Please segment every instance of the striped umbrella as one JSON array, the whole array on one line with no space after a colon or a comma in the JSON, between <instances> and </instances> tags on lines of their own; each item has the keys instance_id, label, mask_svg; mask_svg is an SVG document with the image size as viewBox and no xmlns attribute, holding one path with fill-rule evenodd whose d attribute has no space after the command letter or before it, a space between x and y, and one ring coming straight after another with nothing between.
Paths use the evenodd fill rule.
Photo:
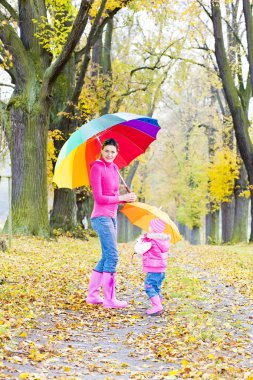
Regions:
<instances>
[{"instance_id":1,"label":"striped umbrella","mask_svg":"<svg viewBox=\"0 0 253 380\"><path fill-rule=\"evenodd\" d=\"M111 138L115 139L118 143L119 147L119 152L114 162L121 168L125 167L133 160L141 154L145 152L148 147L155 139L160 127L157 120L152 118L134 114L124 113L117 113L104 115L85 124L72 134L63 146L60 152L56 163L53 181L60 188L74 188L90 184L90 164L100 156L101 146L106 139Z\"/></svg>"},{"instance_id":2,"label":"striped umbrella","mask_svg":"<svg viewBox=\"0 0 253 380\"><path fill-rule=\"evenodd\" d=\"M120 211L128 218L131 223L135 225L148 232L149 226L152 219L157 218L161 220L166 224L164 232L171 235L171 242L174 244L181 240L182 238L178 229L177 225L169 218L168 214L154 206L149 205L145 203L139 202L135 202L131 203L126 203Z\"/></svg>"}]
</instances>

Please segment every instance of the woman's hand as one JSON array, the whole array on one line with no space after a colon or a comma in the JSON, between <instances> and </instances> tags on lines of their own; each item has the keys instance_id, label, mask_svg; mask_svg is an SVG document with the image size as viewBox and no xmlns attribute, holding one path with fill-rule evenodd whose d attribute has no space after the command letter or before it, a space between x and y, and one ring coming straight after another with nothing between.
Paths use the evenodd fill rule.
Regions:
<instances>
[{"instance_id":1,"label":"woman's hand","mask_svg":"<svg viewBox=\"0 0 253 380\"><path fill-rule=\"evenodd\" d=\"M128 202L135 202L137 198L134 192L130 192L132 193L129 193L122 195L119 196L119 201Z\"/></svg>"}]
</instances>

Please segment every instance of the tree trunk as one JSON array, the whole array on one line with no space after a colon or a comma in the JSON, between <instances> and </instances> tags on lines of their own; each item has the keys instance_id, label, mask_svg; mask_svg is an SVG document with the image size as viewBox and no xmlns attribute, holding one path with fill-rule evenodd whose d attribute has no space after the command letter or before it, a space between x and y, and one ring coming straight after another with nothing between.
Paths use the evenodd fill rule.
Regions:
<instances>
[{"instance_id":1,"label":"tree trunk","mask_svg":"<svg viewBox=\"0 0 253 380\"><path fill-rule=\"evenodd\" d=\"M251 191L251 203L250 201L251 205L251 232L249 240L251 242L253 242L253 188Z\"/></svg>"},{"instance_id":2,"label":"tree trunk","mask_svg":"<svg viewBox=\"0 0 253 380\"><path fill-rule=\"evenodd\" d=\"M190 242L192 245L196 245L200 244L200 228L198 227L193 227L191 231L190 232Z\"/></svg>"},{"instance_id":3,"label":"tree trunk","mask_svg":"<svg viewBox=\"0 0 253 380\"><path fill-rule=\"evenodd\" d=\"M186 225L184 225L180 223L179 222L178 227L179 231L182 236L183 236L186 241L187 239L187 229Z\"/></svg>"},{"instance_id":4,"label":"tree trunk","mask_svg":"<svg viewBox=\"0 0 253 380\"><path fill-rule=\"evenodd\" d=\"M223 243L227 243L231 241L233 230L234 225L235 205L234 197L233 196L232 202L223 202L221 205L222 225L222 241Z\"/></svg>"},{"instance_id":5,"label":"tree trunk","mask_svg":"<svg viewBox=\"0 0 253 380\"><path fill-rule=\"evenodd\" d=\"M58 113L64 109L64 104L66 104L68 99L72 97L75 81L75 64L73 56L66 65L56 81L54 86L52 95L55 100L52 106L51 111L50 130L60 130L64 139L54 141L56 150L59 152L71 133L75 130L76 125L76 121L63 116L59 117ZM50 226L52 229L56 228L60 228L67 232L67 227L71 230L77 225L77 221L75 213L77 209L75 200L76 196L73 190L61 188L54 191L54 198L53 207L50 216Z\"/></svg>"},{"instance_id":6,"label":"tree trunk","mask_svg":"<svg viewBox=\"0 0 253 380\"><path fill-rule=\"evenodd\" d=\"M248 106L249 94L252 94L252 88L249 87L250 82L248 77L247 86L244 92L239 94L234 81L228 59L225 49L221 15L220 2L211 0L212 18L215 42L215 53L220 75L226 98L233 120L233 125L239 151L246 168L249 182L251 189L251 200L253 200L253 145L249 133ZM253 220L251 222L251 228L250 241L253 241ZM253 202L251 202L251 215L253 219ZM251 62L249 62L249 72L252 69ZM241 87L244 83L240 83Z\"/></svg>"},{"instance_id":7,"label":"tree trunk","mask_svg":"<svg viewBox=\"0 0 253 380\"><path fill-rule=\"evenodd\" d=\"M110 108L111 101L110 100L110 95L112 84L112 75L111 54L112 43L113 27L113 19L110 19L107 23L106 29L105 40L103 50L103 71L106 76L104 85L106 90L106 94L105 105L103 109L102 114L106 114L109 112Z\"/></svg>"},{"instance_id":8,"label":"tree trunk","mask_svg":"<svg viewBox=\"0 0 253 380\"><path fill-rule=\"evenodd\" d=\"M82 190L78 195L78 193L76 194L77 210L77 223L81 225L83 220L86 216L88 224L89 228L91 226L90 222L90 218L93 207L94 202L93 197L89 194L85 193L85 195Z\"/></svg>"},{"instance_id":9,"label":"tree trunk","mask_svg":"<svg viewBox=\"0 0 253 380\"><path fill-rule=\"evenodd\" d=\"M253 87L253 23L252 6L252 2L249 1L251 0L243 0L243 10L245 19L246 31L247 38L248 52L249 69L250 71L251 83L252 89Z\"/></svg>"},{"instance_id":10,"label":"tree trunk","mask_svg":"<svg viewBox=\"0 0 253 380\"><path fill-rule=\"evenodd\" d=\"M11 149L12 187L13 232L16 234L28 234L45 236L49 236L49 227L47 203L48 203L47 190L47 145L48 119L49 107L47 102L37 102L32 105L31 110L24 110L20 107L11 107L12 128Z\"/></svg>"},{"instance_id":11,"label":"tree trunk","mask_svg":"<svg viewBox=\"0 0 253 380\"><path fill-rule=\"evenodd\" d=\"M235 206L235 213L234 228L232 238L232 242L235 243L244 242L248 241L248 219L249 203L249 199L247 199L243 197L239 197L236 199Z\"/></svg>"},{"instance_id":12,"label":"tree trunk","mask_svg":"<svg viewBox=\"0 0 253 380\"><path fill-rule=\"evenodd\" d=\"M209 212L206 216L206 244L217 244L219 240L219 210L213 212Z\"/></svg>"},{"instance_id":13,"label":"tree trunk","mask_svg":"<svg viewBox=\"0 0 253 380\"><path fill-rule=\"evenodd\" d=\"M70 189L55 189L54 194L54 198L53 209L50 216L50 224L52 229L60 228L65 231L71 231L77 224L77 214L76 197L74 191Z\"/></svg>"},{"instance_id":14,"label":"tree trunk","mask_svg":"<svg viewBox=\"0 0 253 380\"><path fill-rule=\"evenodd\" d=\"M246 190L248 181L247 180L247 173L244 165L242 164L240 168L239 178L235 182L235 214L234 227L232 237L232 243L244 242L248 240L248 215L249 199L248 199L239 195L242 191Z\"/></svg>"}]
</instances>

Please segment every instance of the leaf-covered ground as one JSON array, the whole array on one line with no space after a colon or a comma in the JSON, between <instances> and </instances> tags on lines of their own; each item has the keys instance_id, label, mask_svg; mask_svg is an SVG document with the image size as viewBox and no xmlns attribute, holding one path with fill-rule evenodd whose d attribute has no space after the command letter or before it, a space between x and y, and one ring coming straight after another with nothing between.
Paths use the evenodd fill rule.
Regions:
<instances>
[{"instance_id":1,"label":"leaf-covered ground","mask_svg":"<svg viewBox=\"0 0 253 380\"><path fill-rule=\"evenodd\" d=\"M9 379L134 379L253 379L253 246L218 247L214 246L190 246L184 243L172 248L164 290L165 302L163 314L155 317L146 316L145 311L149 304L143 289L143 275L138 257L131 263L132 243L121 244L117 292L119 298L128 300L131 307L121 310L106 310L101 306L86 305L85 300L90 273L99 256L100 249L97 238L90 238L89 242L60 237L57 241L23 237L15 238L11 252L0 253L0 379Z\"/></svg>"}]
</instances>

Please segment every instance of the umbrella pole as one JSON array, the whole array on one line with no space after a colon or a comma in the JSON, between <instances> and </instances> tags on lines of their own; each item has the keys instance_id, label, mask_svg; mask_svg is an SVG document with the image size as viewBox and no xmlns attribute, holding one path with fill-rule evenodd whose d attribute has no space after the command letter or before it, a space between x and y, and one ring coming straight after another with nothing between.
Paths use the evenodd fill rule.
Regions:
<instances>
[{"instance_id":1,"label":"umbrella pole","mask_svg":"<svg viewBox=\"0 0 253 380\"><path fill-rule=\"evenodd\" d=\"M126 189L128 193L131 193L131 190L126 183L124 179L118 170L117 169L118 174Z\"/></svg>"}]
</instances>

